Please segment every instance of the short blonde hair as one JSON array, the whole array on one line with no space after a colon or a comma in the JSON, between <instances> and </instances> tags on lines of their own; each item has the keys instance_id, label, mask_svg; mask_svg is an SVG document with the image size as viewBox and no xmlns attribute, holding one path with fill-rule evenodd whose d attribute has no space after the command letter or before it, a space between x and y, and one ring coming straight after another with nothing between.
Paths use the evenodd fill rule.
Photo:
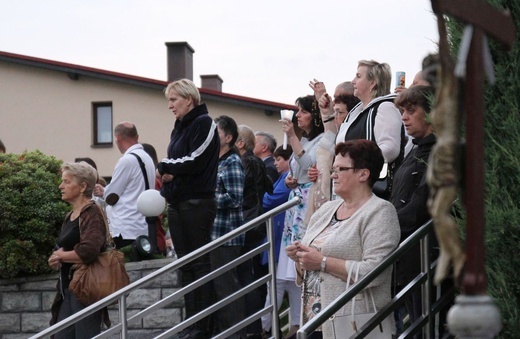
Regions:
<instances>
[{"instance_id":1,"label":"short blonde hair","mask_svg":"<svg viewBox=\"0 0 520 339\"><path fill-rule=\"evenodd\" d=\"M192 81L188 79L182 79L175 81L168 84L164 91L167 99L169 94L173 90L179 94L182 98L187 99L191 97L195 106L200 105L201 101L201 97L198 89Z\"/></svg>"},{"instance_id":2,"label":"short blonde hair","mask_svg":"<svg viewBox=\"0 0 520 339\"><path fill-rule=\"evenodd\" d=\"M239 125L238 128L238 136L237 141L243 140L245 147L246 151L253 151L253 150L255 146L255 141L256 141L254 133L251 128L245 125Z\"/></svg>"},{"instance_id":3,"label":"short blonde hair","mask_svg":"<svg viewBox=\"0 0 520 339\"><path fill-rule=\"evenodd\" d=\"M367 79L375 82L375 86L371 93L372 95L372 99L378 97L386 95L390 93L391 79L391 70L390 66L386 63L380 63L376 61L372 60L362 60L358 62L358 67L363 66L367 67Z\"/></svg>"},{"instance_id":4,"label":"short blonde hair","mask_svg":"<svg viewBox=\"0 0 520 339\"><path fill-rule=\"evenodd\" d=\"M64 163L61 167L62 172L69 172L77 183L81 185L81 184L85 183L87 186L83 194L86 197L92 197L93 190L96 184L98 176L96 169L86 162L82 161L77 163Z\"/></svg>"}]
</instances>

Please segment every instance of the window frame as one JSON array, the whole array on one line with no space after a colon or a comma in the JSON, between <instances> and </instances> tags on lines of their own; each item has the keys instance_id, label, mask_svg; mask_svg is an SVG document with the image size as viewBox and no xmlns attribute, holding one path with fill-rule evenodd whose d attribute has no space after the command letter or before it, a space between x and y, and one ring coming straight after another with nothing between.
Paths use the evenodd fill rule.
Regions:
<instances>
[{"instance_id":1,"label":"window frame","mask_svg":"<svg viewBox=\"0 0 520 339\"><path fill-rule=\"evenodd\" d=\"M108 147L112 147L114 142L113 129L113 103L108 101L102 102L92 102L92 147L101 148ZM98 127L99 117L99 108L104 107L110 107L110 141L104 142L99 142L100 132Z\"/></svg>"}]
</instances>

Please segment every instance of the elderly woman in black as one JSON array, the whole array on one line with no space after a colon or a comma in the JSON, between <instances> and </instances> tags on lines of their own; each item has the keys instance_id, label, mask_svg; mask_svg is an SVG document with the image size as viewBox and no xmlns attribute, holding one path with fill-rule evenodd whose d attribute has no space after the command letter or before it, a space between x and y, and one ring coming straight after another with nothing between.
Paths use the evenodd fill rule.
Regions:
<instances>
[{"instance_id":1,"label":"elderly woman in black","mask_svg":"<svg viewBox=\"0 0 520 339\"><path fill-rule=\"evenodd\" d=\"M70 291L69 286L71 278L71 269L74 264L94 262L106 246L106 228L101 210L92 199L92 192L97 180L97 172L93 167L85 162L78 163L67 163L62 166L62 181L59 187L63 200L72 206L72 211L66 215L62 228L57 240L56 248L48 259L49 266L60 271L60 279L58 283L58 292L52 307L52 314L51 325L64 319L85 308ZM54 338L90 338L100 333L103 310L79 321L75 324L55 334ZM104 319L108 322L108 316Z\"/></svg>"}]
</instances>

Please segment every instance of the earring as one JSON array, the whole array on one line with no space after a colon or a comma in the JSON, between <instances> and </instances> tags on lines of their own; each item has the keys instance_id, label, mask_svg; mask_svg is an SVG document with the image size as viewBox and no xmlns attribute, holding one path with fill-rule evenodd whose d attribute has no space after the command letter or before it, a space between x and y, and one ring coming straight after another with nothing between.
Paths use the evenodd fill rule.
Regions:
<instances>
[{"instance_id":1,"label":"earring","mask_svg":"<svg viewBox=\"0 0 520 339\"><path fill-rule=\"evenodd\" d=\"M319 111L318 108L318 103L316 99L314 97L312 104L312 110L313 112L317 112Z\"/></svg>"},{"instance_id":2,"label":"earring","mask_svg":"<svg viewBox=\"0 0 520 339\"><path fill-rule=\"evenodd\" d=\"M320 121L321 119L320 114L319 105L316 99L317 98L314 98L312 104L312 110L311 114L313 114L313 117L314 123L316 127L320 127Z\"/></svg>"},{"instance_id":3,"label":"earring","mask_svg":"<svg viewBox=\"0 0 520 339\"><path fill-rule=\"evenodd\" d=\"M320 127L320 120L321 118L316 114L314 117L314 123L316 127Z\"/></svg>"}]
</instances>

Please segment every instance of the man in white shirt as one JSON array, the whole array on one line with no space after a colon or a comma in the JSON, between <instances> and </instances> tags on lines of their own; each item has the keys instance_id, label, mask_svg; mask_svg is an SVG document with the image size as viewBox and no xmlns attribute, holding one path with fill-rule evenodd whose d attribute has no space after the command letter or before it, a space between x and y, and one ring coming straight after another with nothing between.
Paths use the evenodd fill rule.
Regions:
<instances>
[{"instance_id":1,"label":"man in white shirt","mask_svg":"<svg viewBox=\"0 0 520 339\"><path fill-rule=\"evenodd\" d=\"M155 180L155 167L152 159L144 150L142 145L138 143L138 134L135 125L130 122L122 122L115 127L114 132L115 141L119 150L123 155L116 164L110 183L104 188L100 185L96 185L94 192L95 196L100 196L104 198L107 204L106 212L109 222L110 232L113 238L117 248L119 248L131 245L136 238L141 235L148 235L148 226L144 215L137 210L137 200L139 196L146 188L144 172L146 173L146 179L148 182L148 188L154 188ZM138 157L140 158L144 166L144 171L141 167Z\"/></svg>"}]
</instances>

